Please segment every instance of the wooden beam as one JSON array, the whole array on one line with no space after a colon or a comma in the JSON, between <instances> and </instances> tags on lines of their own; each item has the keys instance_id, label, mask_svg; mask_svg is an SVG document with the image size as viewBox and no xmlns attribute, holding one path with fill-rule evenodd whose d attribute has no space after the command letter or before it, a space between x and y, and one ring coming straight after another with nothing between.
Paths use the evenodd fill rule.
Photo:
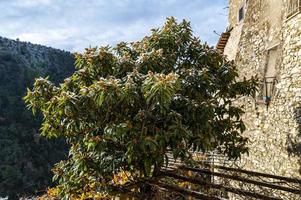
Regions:
<instances>
[{"instance_id":1,"label":"wooden beam","mask_svg":"<svg viewBox=\"0 0 301 200\"><path fill-rule=\"evenodd\" d=\"M176 192L182 194L186 195L200 199L205 200L224 200L226 199L222 198L214 196L210 196L196 191L190 190L183 188L182 188L172 185L161 182L150 181L146 181L151 185L155 185L162 188Z\"/></svg>"},{"instance_id":2,"label":"wooden beam","mask_svg":"<svg viewBox=\"0 0 301 200\"><path fill-rule=\"evenodd\" d=\"M253 180L236 175L232 175L216 172L211 171L207 169L200 169L182 166L180 169L183 169L195 172L201 173L208 174L220 177L234 180L239 181L246 183L250 183L256 185L265 187L273 189L280 190L296 194L301 194L301 190L287 187L282 186L268 183L260 181Z\"/></svg>"},{"instance_id":3,"label":"wooden beam","mask_svg":"<svg viewBox=\"0 0 301 200\"><path fill-rule=\"evenodd\" d=\"M301 187L301 179L287 177L275 175L269 174L258 172L247 170L235 168L228 167L216 165L211 165L206 164L205 166L212 167L218 169L226 170L227 171L238 172L255 176L259 176L269 178L276 179L292 183L296 183L300 185ZM205 163L199 162L197 162L203 165Z\"/></svg>"},{"instance_id":4,"label":"wooden beam","mask_svg":"<svg viewBox=\"0 0 301 200\"><path fill-rule=\"evenodd\" d=\"M240 189L226 186L219 184L217 184L209 183L199 178L186 177L175 173L170 171L161 171L162 175L189 182L195 184L202 185L202 186L221 190L232 193L244 196L252 197L257 199L268 200L281 200L281 198L273 197L268 196L264 195L254 192Z\"/></svg>"}]
</instances>

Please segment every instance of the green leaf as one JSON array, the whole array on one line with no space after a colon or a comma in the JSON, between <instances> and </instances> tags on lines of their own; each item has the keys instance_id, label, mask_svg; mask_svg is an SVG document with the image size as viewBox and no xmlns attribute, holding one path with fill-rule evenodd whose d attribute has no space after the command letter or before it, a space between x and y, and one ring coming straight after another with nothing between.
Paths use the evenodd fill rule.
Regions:
<instances>
[{"instance_id":1,"label":"green leaf","mask_svg":"<svg viewBox=\"0 0 301 200\"><path fill-rule=\"evenodd\" d=\"M101 107L101 106L103 103L105 99L105 94L102 90L99 95L97 97L96 103L97 107Z\"/></svg>"}]
</instances>

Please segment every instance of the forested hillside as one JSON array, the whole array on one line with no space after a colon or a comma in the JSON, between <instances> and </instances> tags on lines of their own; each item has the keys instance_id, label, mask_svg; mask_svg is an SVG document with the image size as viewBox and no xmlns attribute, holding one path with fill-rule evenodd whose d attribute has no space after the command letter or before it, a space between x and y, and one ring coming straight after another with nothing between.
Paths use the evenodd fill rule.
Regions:
<instances>
[{"instance_id":1,"label":"forested hillside","mask_svg":"<svg viewBox=\"0 0 301 200\"><path fill-rule=\"evenodd\" d=\"M22 99L26 92L26 87L32 87L35 77L44 76L49 76L49 79L57 83L61 81L75 70L73 66L74 60L73 55L68 52L29 43L12 40L0 37L0 197L10 196L10 199L14 199L18 196L28 194L33 194L46 188L51 182L52 175L50 170L53 164L66 157L66 144L62 141L47 141L39 136L39 129L41 120L41 116L35 117L27 110Z\"/></svg>"}]
</instances>

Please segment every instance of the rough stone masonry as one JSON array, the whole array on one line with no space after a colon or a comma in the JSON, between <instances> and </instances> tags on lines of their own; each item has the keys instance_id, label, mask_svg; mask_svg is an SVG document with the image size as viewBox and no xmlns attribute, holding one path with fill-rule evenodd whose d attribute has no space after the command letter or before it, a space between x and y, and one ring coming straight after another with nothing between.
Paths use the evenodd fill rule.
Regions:
<instances>
[{"instance_id":1,"label":"rough stone masonry","mask_svg":"<svg viewBox=\"0 0 301 200\"><path fill-rule=\"evenodd\" d=\"M244 119L248 128L244 135L250 138L249 147L250 149L249 156L245 155L237 164L241 167L257 171L285 176L301 178L301 83L301 0L229 0L229 25L226 32L230 33L226 43L222 47L222 52L231 60L233 60L238 67L241 77L248 77L257 75L262 84L255 98L242 99L242 103L246 111Z\"/></svg>"}]
</instances>

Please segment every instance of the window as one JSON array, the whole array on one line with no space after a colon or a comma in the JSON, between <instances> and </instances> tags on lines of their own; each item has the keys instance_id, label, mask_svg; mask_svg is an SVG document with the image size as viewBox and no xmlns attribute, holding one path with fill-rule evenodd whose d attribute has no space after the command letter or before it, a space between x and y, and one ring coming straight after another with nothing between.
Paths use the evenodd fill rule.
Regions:
<instances>
[{"instance_id":1,"label":"window","mask_svg":"<svg viewBox=\"0 0 301 200\"><path fill-rule=\"evenodd\" d=\"M301 0L288 0L287 9L287 17L289 17L301 11Z\"/></svg>"},{"instance_id":2,"label":"window","mask_svg":"<svg viewBox=\"0 0 301 200\"><path fill-rule=\"evenodd\" d=\"M244 18L244 13L245 15L244 10L244 6L243 6L239 9L238 16L238 20L239 22L243 20Z\"/></svg>"}]
</instances>

